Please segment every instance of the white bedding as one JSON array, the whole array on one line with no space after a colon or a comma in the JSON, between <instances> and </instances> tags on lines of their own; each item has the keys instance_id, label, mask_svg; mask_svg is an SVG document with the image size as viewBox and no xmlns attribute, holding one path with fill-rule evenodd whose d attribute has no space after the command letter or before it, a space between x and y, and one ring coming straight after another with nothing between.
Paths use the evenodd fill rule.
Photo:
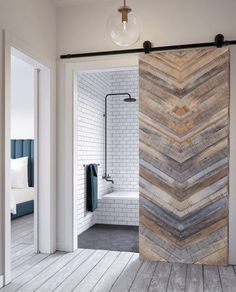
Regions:
<instances>
[{"instance_id":1,"label":"white bedding","mask_svg":"<svg viewBox=\"0 0 236 292\"><path fill-rule=\"evenodd\" d=\"M35 194L35 189L32 187L27 187L29 188L20 189L12 188L11 191L11 212L12 214L16 214L16 205L18 204L32 200L34 200Z\"/></svg>"}]
</instances>

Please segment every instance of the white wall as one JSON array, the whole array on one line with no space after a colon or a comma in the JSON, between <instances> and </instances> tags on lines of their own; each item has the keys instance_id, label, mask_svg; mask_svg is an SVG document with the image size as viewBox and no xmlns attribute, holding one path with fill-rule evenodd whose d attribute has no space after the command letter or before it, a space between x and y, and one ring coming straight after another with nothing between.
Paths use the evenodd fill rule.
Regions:
<instances>
[{"instance_id":1,"label":"white wall","mask_svg":"<svg viewBox=\"0 0 236 292\"><path fill-rule=\"evenodd\" d=\"M56 43L56 16L54 7L51 0L42 0L38 1L34 0L8 0L6 1L0 1L0 138L1 136L0 143L0 275L4 273L3 268L4 252L3 223L3 213L4 203L3 199L4 193L4 143L5 145L4 136L4 88L3 84L4 80L3 39L3 30L5 29L27 44L40 56L47 59L50 63L55 61Z\"/></svg>"},{"instance_id":2,"label":"white wall","mask_svg":"<svg viewBox=\"0 0 236 292\"><path fill-rule=\"evenodd\" d=\"M156 46L196 42L208 42L213 40L215 35L220 32L224 34L226 38L231 39L236 38L235 29L235 18L236 4L235 0L178 0L180 1L172 0L150 0L146 1L140 0L129 0L128 5L132 7L133 11L142 19L143 25L143 30L140 41L132 47L141 47L144 40L150 40ZM60 6L58 9L58 15L57 22L58 26L57 35L57 48L58 54L95 51L99 50L120 49L110 39L107 33L106 27L108 18L117 8L121 6L122 1L118 0L84 1L73 1L74 4ZM64 1L65 3L71 1Z\"/></svg>"},{"instance_id":3,"label":"white wall","mask_svg":"<svg viewBox=\"0 0 236 292\"><path fill-rule=\"evenodd\" d=\"M144 40L150 40L156 46L176 44L213 41L216 33L223 33L226 39L236 39L235 20L236 4L236 0L178 0L180 1L172 0L168 1L164 0L151 0L147 1L139 0L129 0L129 4L133 9L133 11L141 17L143 22L143 32L140 41L132 47L141 47ZM57 55L69 53L87 52L103 50L119 49L112 42L107 34L106 27L107 20L110 14L121 5L121 0L83 1L71 1L76 4L58 6L57 29ZM236 254L235 250L236 242L236 231L234 228L234 222L236 222L236 196L234 195L236 191L236 181L233 176L236 172L236 154L235 150L236 136L235 132L236 118L236 84L234 79L236 78L236 48L231 48L231 113L230 117L231 129L230 137L231 149L230 174L230 226L229 230L230 248L229 252L230 256L230 261L236 264ZM66 97L61 87L59 92L61 100L58 102L61 109ZM60 144L60 152L63 153L65 145ZM68 117L68 113L61 111L64 117ZM59 75L62 76L62 70Z\"/></svg>"},{"instance_id":4,"label":"white wall","mask_svg":"<svg viewBox=\"0 0 236 292\"><path fill-rule=\"evenodd\" d=\"M16 57L12 56L11 63L11 76L12 80L11 87L11 139L34 139L34 93L35 89L34 76L35 76L34 67Z\"/></svg>"}]
</instances>

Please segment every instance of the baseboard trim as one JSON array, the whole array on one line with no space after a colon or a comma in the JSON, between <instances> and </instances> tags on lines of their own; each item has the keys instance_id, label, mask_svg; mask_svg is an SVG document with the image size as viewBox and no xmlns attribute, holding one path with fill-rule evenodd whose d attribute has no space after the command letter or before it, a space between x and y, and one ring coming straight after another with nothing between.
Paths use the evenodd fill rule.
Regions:
<instances>
[{"instance_id":1,"label":"baseboard trim","mask_svg":"<svg viewBox=\"0 0 236 292\"><path fill-rule=\"evenodd\" d=\"M4 284L4 279L3 275L0 275L0 288L2 288Z\"/></svg>"},{"instance_id":2,"label":"baseboard trim","mask_svg":"<svg viewBox=\"0 0 236 292\"><path fill-rule=\"evenodd\" d=\"M75 251L69 247L66 246L64 242L58 242L56 245L56 251L71 252Z\"/></svg>"}]
</instances>

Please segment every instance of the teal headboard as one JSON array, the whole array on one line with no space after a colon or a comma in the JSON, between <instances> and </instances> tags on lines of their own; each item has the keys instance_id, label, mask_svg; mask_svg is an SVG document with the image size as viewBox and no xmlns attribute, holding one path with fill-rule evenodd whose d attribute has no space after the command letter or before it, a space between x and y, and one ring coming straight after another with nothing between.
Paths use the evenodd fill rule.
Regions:
<instances>
[{"instance_id":1,"label":"teal headboard","mask_svg":"<svg viewBox=\"0 0 236 292\"><path fill-rule=\"evenodd\" d=\"M34 140L11 140L11 158L15 159L16 158L24 157L28 157L28 178L29 186L32 187L34 186Z\"/></svg>"}]
</instances>

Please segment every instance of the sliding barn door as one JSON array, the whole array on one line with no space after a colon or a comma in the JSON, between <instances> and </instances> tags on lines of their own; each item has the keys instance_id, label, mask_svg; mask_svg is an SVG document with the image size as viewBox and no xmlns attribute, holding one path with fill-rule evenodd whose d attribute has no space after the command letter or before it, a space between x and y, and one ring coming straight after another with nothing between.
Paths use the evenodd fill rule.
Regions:
<instances>
[{"instance_id":1,"label":"sliding barn door","mask_svg":"<svg viewBox=\"0 0 236 292\"><path fill-rule=\"evenodd\" d=\"M140 56L140 203L140 257L146 260L157 260L175 262L214 264L224 265L228 263L228 186L229 164L229 53L227 48L214 48L150 54Z\"/></svg>"}]
</instances>

